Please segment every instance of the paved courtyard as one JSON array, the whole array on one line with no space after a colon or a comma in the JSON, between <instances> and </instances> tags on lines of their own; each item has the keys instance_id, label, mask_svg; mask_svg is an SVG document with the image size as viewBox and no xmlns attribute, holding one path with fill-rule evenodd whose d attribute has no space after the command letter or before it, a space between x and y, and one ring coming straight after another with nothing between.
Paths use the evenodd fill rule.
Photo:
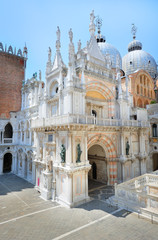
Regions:
<instances>
[{"instance_id":1,"label":"paved courtyard","mask_svg":"<svg viewBox=\"0 0 158 240\"><path fill-rule=\"evenodd\" d=\"M59 205L51 201L45 201L40 198L40 194L35 190L33 185L18 177L12 174L8 174L0 176L0 239L3 240L49 240L67 239L78 240L82 239L85 240L121 240L125 239L134 240L158 239L158 225L143 219L141 219L135 214L109 206L105 203L105 199L113 194L113 188L94 182L89 182L89 191L92 201L77 208L69 209Z\"/></svg>"}]
</instances>

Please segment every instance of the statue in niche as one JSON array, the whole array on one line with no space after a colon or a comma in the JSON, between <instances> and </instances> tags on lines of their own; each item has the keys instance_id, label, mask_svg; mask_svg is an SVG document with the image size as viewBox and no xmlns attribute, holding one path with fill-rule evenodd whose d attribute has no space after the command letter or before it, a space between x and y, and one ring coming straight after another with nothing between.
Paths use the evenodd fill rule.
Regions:
<instances>
[{"instance_id":1,"label":"statue in niche","mask_svg":"<svg viewBox=\"0 0 158 240\"><path fill-rule=\"evenodd\" d=\"M40 147L40 153L39 156L41 162L43 158L43 149L44 148Z\"/></svg>"},{"instance_id":2,"label":"statue in niche","mask_svg":"<svg viewBox=\"0 0 158 240\"><path fill-rule=\"evenodd\" d=\"M46 159L46 172L50 172L51 170L51 161L50 156L48 151L47 151L45 159Z\"/></svg>"},{"instance_id":3,"label":"statue in niche","mask_svg":"<svg viewBox=\"0 0 158 240\"><path fill-rule=\"evenodd\" d=\"M77 159L76 163L77 163L81 162L80 158L82 153L80 146L80 144L77 144Z\"/></svg>"},{"instance_id":4,"label":"statue in niche","mask_svg":"<svg viewBox=\"0 0 158 240\"><path fill-rule=\"evenodd\" d=\"M64 144L61 145L61 150L60 154L61 158L61 163L65 163L65 156L66 150Z\"/></svg>"},{"instance_id":5,"label":"statue in niche","mask_svg":"<svg viewBox=\"0 0 158 240\"><path fill-rule=\"evenodd\" d=\"M126 143L126 155L129 155L129 151L130 147L128 140Z\"/></svg>"}]
</instances>

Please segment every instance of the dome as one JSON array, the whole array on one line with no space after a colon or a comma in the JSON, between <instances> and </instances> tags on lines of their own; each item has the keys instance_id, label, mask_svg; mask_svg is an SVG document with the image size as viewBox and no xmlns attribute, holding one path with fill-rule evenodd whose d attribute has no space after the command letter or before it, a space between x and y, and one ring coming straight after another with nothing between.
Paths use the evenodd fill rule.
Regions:
<instances>
[{"instance_id":1,"label":"dome","mask_svg":"<svg viewBox=\"0 0 158 240\"><path fill-rule=\"evenodd\" d=\"M109 55L112 63L112 68L116 68L116 57L119 56L120 68L121 70L122 66L122 61L121 56L119 52L115 47L110 44L106 42L98 42L98 45L102 53L106 58L107 54Z\"/></svg>"},{"instance_id":2,"label":"dome","mask_svg":"<svg viewBox=\"0 0 158 240\"><path fill-rule=\"evenodd\" d=\"M122 68L126 75L128 75L137 71L138 70L142 69L146 71L150 74L152 78L155 78L157 73L157 65L153 57L148 53L142 50L142 44L140 41L133 39L133 41L129 43L128 48L128 53L123 57L122 62Z\"/></svg>"},{"instance_id":3,"label":"dome","mask_svg":"<svg viewBox=\"0 0 158 240\"><path fill-rule=\"evenodd\" d=\"M129 43L128 48L128 50L129 52L135 50L141 50L142 48L142 43L139 41L134 39L133 41Z\"/></svg>"}]
</instances>

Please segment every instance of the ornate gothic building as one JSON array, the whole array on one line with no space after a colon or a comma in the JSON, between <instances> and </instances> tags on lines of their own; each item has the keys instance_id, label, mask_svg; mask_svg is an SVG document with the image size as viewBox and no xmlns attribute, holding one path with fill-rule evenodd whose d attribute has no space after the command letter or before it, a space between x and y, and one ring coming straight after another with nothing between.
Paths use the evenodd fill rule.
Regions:
<instances>
[{"instance_id":1,"label":"ornate gothic building","mask_svg":"<svg viewBox=\"0 0 158 240\"><path fill-rule=\"evenodd\" d=\"M158 169L157 128L158 121L152 120L153 112L149 104L155 100L155 86L157 75L157 66L153 57L141 49L143 44L135 39L135 29L133 25L133 40L128 47L128 54L122 59L119 51L105 40L100 31L100 24L98 20L98 34L95 36L94 11L90 15L90 23L89 28L90 38L86 46L82 48L80 40L78 44L78 48L75 52L73 40L73 33L71 28L69 32L69 62L67 67L63 62L60 50L61 46L60 28L57 29L56 51L53 62L51 48L49 48L45 82L41 80L41 71L38 78L36 73L32 78L22 82L24 78L18 77L18 83L22 93L17 92L15 96L19 97L19 104L21 100L21 108L9 108L10 115L1 116L0 123L0 173L11 171L21 177L33 183L44 199L52 199L71 207L89 200L88 191L88 179L93 179L111 185L125 181L144 173ZM9 58L17 58L24 74L27 57L25 47L23 56L17 56L12 52L4 50L1 43L0 56L4 55ZM10 99L8 104L14 104ZM149 105L147 113L146 105Z\"/></svg>"}]
</instances>

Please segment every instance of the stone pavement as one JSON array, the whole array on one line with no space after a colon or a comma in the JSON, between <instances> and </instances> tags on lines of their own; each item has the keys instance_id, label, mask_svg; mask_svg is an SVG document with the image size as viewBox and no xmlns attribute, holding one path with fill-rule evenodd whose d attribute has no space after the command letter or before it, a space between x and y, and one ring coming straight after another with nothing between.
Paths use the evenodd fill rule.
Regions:
<instances>
[{"instance_id":1,"label":"stone pavement","mask_svg":"<svg viewBox=\"0 0 158 240\"><path fill-rule=\"evenodd\" d=\"M35 190L33 185L18 177L12 174L8 174L0 176L0 240L7 240L53 240L65 239L80 240L80 239L87 240L116 240L114 239L122 240L126 239L133 240L151 240L158 240L158 225L143 219L139 219L137 215L132 213L109 206L105 203L105 199L113 194L113 188L94 182L89 182L90 196L94 198L90 202L82 205L76 208L70 209L61 206L51 201L45 201L40 198L40 194Z\"/></svg>"}]
</instances>

